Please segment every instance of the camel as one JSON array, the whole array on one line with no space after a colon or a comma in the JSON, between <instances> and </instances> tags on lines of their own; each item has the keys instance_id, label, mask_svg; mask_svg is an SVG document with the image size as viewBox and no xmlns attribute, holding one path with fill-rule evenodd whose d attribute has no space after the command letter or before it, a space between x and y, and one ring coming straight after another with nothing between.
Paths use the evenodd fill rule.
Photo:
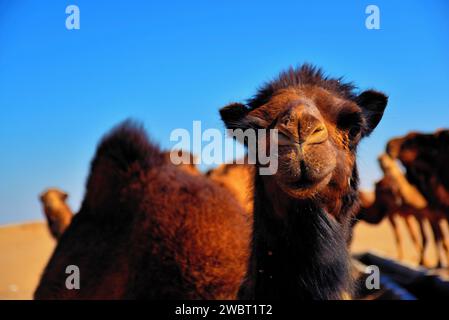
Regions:
<instances>
[{"instance_id":1,"label":"camel","mask_svg":"<svg viewBox=\"0 0 449 320\"><path fill-rule=\"evenodd\" d=\"M279 162L279 169L272 175L261 174L262 162L257 162L254 177L254 205L251 253L245 278L239 293L240 299L341 299L344 293L353 291L350 273L350 262L347 244L351 236L351 222L359 208L358 189L359 180L356 163L356 149L361 139L369 135L380 122L388 99L383 93L371 90L356 94L353 86L340 80L324 76L321 70L308 65L284 71L275 79L262 86L255 96L246 103L232 103L219 110L227 129L239 129L278 130L278 152L270 160ZM259 136L261 149L268 150L271 140L265 141ZM257 148L248 145L249 150Z\"/></svg>"},{"instance_id":2,"label":"camel","mask_svg":"<svg viewBox=\"0 0 449 320\"><path fill-rule=\"evenodd\" d=\"M47 221L49 230L53 237L57 240L59 239L69 225L72 219L73 215L72 211L66 203L68 196L66 193L55 188L52 188L47 190L40 195L40 199L42 203L44 211Z\"/></svg>"},{"instance_id":3,"label":"camel","mask_svg":"<svg viewBox=\"0 0 449 320\"><path fill-rule=\"evenodd\" d=\"M394 159L398 159L405 168L407 180L418 189L428 203L429 220L438 250L438 267L442 266L442 252L444 252L449 263L449 241L442 229L441 223L449 219L449 172L447 169L447 164L449 160L449 130L439 130L432 134L425 134L416 132L412 132L402 137L395 138L390 140L387 145L387 153Z\"/></svg>"},{"instance_id":4,"label":"camel","mask_svg":"<svg viewBox=\"0 0 449 320\"><path fill-rule=\"evenodd\" d=\"M424 259L427 242L427 237L424 228L424 224L426 220L432 221L433 217L431 210L429 210L427 202L423 195L418 191L416 187L410 184L395 161L386 154L382 154L379 158L379 163L386 177L389 177L389 180L395 193L396 201L396 214L403 217L410 235L415 246L420 255L419 263L422 265L426 264ZM412 225L413 218L417 221L419 226L422 241L422 245L419 241L418 235ZM399 240L397 227L393 221L392 224L395 231L397 241ZM398 248L402 245L398 242ZM395 208L392 205L390 209Z\"/></svg>"},{"instance_id":5,"label":"camel","mask_svg":"<svg viewBox=\"0 0 449 320\"><path fill-rule=\"evenodd\" d=\"M396 183L391 177L385 176L375 184L375 191L373 195L368 192L360 192L361 208L356 217L355 222L362 220L370 224L378 224L385 218L387 218L392 228L396 243L399 261L403 259L402 237L397 224L397 218L400 217L404 219L408 232L411 237L416 249L420 256L420 264L425 265L424 254L427 243L427 236L424 229L424 224L426 220L425 209L420 210L406 205L398 190ZM419 223L422 245L419 236L413 226L414 219Z\"/></svg>"},{"instance_id":6,"label":"camel","mask_svg":"<svg viewBox=\"0 0 449 320\"><path fill-rule=\"evenodd\" d=\"M80 210L62 236L43 274L35 294L35 299L235 299L245 271L248 252L250 227L245 210L229 191L202 175L192 174L191 170L173 165L165 153L149 141L143 127L128 121L113 129L100 143L92 162L84 199ZM80 273L80 290L67 290L65 283L67 275L65 271L68 265L78 266Z\"/></svg>"}]
</instances>

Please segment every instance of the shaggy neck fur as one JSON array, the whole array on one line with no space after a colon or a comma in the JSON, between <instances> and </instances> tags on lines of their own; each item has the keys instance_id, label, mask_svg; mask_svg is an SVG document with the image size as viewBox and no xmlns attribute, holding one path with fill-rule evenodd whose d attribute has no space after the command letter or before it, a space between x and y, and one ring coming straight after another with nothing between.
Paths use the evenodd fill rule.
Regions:
<instances>
[{"instance_id":1,"label":"shaggy neck fur","mask_svg":"<svg viewBox=\"0 0 449 320\"><path fill-rule=\"evenodd\" d=\"M339 222L328 214L323 207L319 205L317 200L298 200L292 199L279 192L269 192L262 181L262 177L256 176L254 208L254 222L252 250L247 278L240 291L240 299L285 299L314 300L342 299L342 292L350 292L351 288L349 255L347 247L350 219L345 219L344 223ZM355 201L352 192L344 196L344 203L341 210L350 214Z\"/></svg>"}]
</instances>

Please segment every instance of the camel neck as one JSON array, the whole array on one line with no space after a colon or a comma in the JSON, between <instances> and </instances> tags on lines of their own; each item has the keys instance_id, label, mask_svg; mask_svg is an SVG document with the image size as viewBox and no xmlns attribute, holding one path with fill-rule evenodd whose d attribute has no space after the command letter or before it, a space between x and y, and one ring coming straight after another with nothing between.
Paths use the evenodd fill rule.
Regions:
<instances>
[{"instance_id":1,"label":"camel neck","mask_svg":"<svg viewBox=\"0 0 449 320\"><path fill-rule=\"evenodd\" d=\"M281 213L282 219L273 214L275 207L266 194L258 194L256 190L253 236L253 244L249 274L249 295L256 299L298 299L302 300L313 299L317 300L328 299L339 299L349 282L349 260L345 235L340 224L317 205L311 201L292 201L284 206L286 212Z\"/></svg>"}]
</instances>

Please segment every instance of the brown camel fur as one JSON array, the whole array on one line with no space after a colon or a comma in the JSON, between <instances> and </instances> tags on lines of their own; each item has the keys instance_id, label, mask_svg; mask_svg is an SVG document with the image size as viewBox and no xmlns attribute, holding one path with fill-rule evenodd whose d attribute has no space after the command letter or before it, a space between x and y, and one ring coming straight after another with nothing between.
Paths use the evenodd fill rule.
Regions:
<instances>
[{"instance_id":1,"label":"brown camel fur","mask_svg":"<svg viewBox=\"0 0 449 320\"><path fill-rule=\"evenodd\" d=\"M195 163L195 155L187 151L181 150L172 150L174 151L170 151L164 152L164 158L165 156L167 162L172 162L171 157L173 155L182 159L183 159L183 162L174 166L176 166L180 169L184 171L193 175L200 175L202 174L200 170L198 168Z\"/></svg>"},{"instance_id":2,"label":"brown camel fur","mask_svg":"<svg viewBox=\"0 0 449 320\"><path fill-rule=\"evenodd\" d=\"M254 172L254 165L249 165L246 160L243 164L223 164L214 169L208 171L206 175L213 181L226 188L232 193L245 209L249 216L252 217L253 211L253 185L252 187Z\"/></svg>"},{"instance_id":3,"label":"brown camel fur","mask_svg":"<svg viewBox=\"0 0 449 320\"><path fill-rule=\"evenodd\" d=\"M449 130L439 130L432 134L427 134L412 132L403 137L395 138L389 141L387 145L387 152L392 158L400 160L406 170L406 179L417 188L425 198L428 204L431 219L429 219L438 249L438 266L442 265L442 252L444 252L449 263L449 240L442 229L441 222L449 219L449 170L447 170L447 163L449 163Z\"/></svg>"},{"instance_id":4,"label":"brown camel fur","mask_svg":"<svg viewBox=\"0 0 449 320\"><path fill-rule=\"evenodd\" d=\"M73 215L72 211L66 203L68 196L65 192L53 188L47 190L41 194L40 198L47 221L50 232L55 239L59 239L71 222Z\"/></svg>"},{"instance_id":5,"label":"brown camel fur","mask_svg":"<svg viewBox=\"0 0 449 320\"><path fill-rule=\"evenodd\" d=\"M35 294L36 299L232 299L236 297L245 270L249 244L249 227L246 213L230 192L201 175L195 175L172 164L157 146L149 142L143 129L131 123L124 123L104 138L98 148L92 164L82 208L61 238L45 270ZM67 275L65 271L68 265L77 265L80 271L80 290L68 290L65 285Z\"/></svg>"},{"instance_id":6,"label":"brown camel fur","mask_svg":"<svg viewBox=\"0 0 449 320\"><path fill-rule=\"evenodd\" d=\"M245 280L238 297L246 299L341 299L344 292L351 292L350 265L347 244L351 235L351 221L359 208L358 193L358 175L356 165L356 149L360 140L371 133L380 121L387 103L387 98L384 94L370 90L357 95L353 86L338 79L326 78L319 69L306 65L295 69L291 68L263 86L254 97L245 104L237 103L230 104L221 110L221 115L228 129L278 129L278 153L272 156L271 161L279 161L279 169L272 175L261 175L261 162L257 162L254 181L254 216L251 255ZM265 141L259 135L261 150L269 150L269 141ZM251 151L255 146L248 146Z\"/></svg>"}]
</instances>

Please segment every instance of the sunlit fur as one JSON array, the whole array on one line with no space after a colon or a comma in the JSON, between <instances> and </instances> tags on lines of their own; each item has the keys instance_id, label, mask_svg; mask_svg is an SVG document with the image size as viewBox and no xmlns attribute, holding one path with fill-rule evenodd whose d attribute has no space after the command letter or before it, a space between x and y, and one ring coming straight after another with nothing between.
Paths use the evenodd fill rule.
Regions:
<instances>
[{"instance_id":1,"label":"sunlit fur","mask_svg":"<svg viewBox=\"0 0 449 320\"><path fill-rule=\"evenodd\" d=\"M126 122L116 128L101 141L93 161L81 210L75 216L71 224L63 234L44 272L35 294L36 299L235 299L246 268L250 227L247 214L230 192L187 166L176 167L169 161L169 157L147 138L145 131L137 124ZM64 284L68 276L65 272L67 265L77 265L81 273L79 290L68 290Z\"/></svg>"}]
</instances>

